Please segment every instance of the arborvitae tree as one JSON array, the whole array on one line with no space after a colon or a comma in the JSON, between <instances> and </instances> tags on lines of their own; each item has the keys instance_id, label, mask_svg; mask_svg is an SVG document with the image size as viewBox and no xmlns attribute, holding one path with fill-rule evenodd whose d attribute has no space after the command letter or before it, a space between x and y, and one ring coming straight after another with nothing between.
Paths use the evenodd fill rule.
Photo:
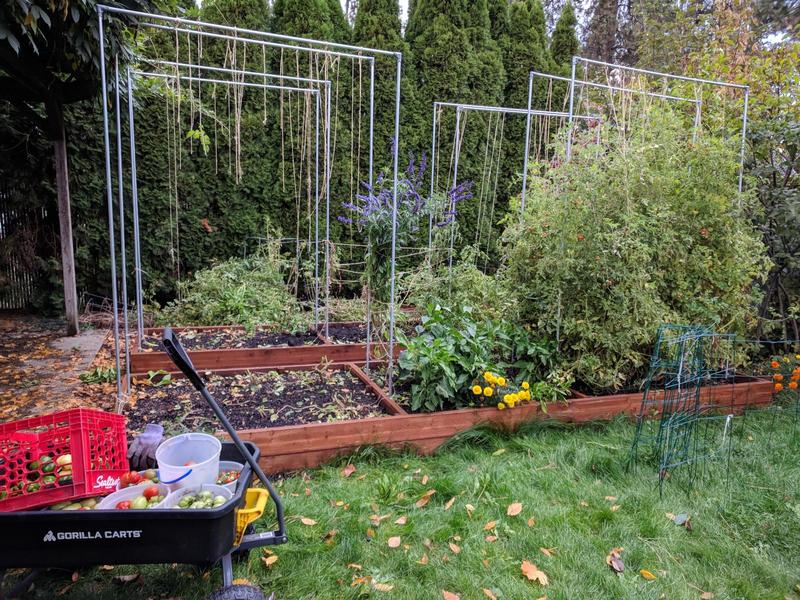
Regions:
<instances>
[{"instance_id":1,"label":"arborvitae tree","mask_svg":"<svg viewBox=\"0 0 800 600\"><path fill-rule=\"evenodd\" d=\"M571 2L567 2L555 27L553 33L550 47L551 55L558 71L562 74L566 74L570 69L572 57L579 54L580 46L576 31L577 21L573 7Z\"/></svg>"},{"instance_id":2,"label":"arborvitae tree","mask_svg":"<svg viewBox=\"0 0 800 600\"><path fill-rule=\"evenodd\" d=\"M334 28L331 23L329 6L327 0L274 0L270 30L284 34L306 37L323 40L331 40L334 34Z\"/></svg>"},{"instance_id":3,"label":"arborvitae tree","mask_svg":"<svg viewBox=\"0 0 800 600\"><path fill-rule=\"evenodd\" d=\"M409 0L406 26L404 32L404 40L412 47L414 39L422 27L419 19L417 15L417 8L418 4L417 0Z\"/></svg>"},{"instance_id":4,"label":"arborvitae tree","mask_svg":"<svg viewBox=\"0 0 800 600\"><path fill-rule=\"evenodd\" d=\"M351 39L352 31L346 17L341 5L340 0L326 0L329 11L329 19L333 29L333 36L330 41L342 43L348 43Z\"/></svg>"},{"instance_id":5,"label":"arborvitae tree","mask_svg":"<svg viewBox=\"0 0 800 600\"><path fill-rule=\"evenodd\" d=\"M408 46L401 36L401 26L398 0L360 0L355 22L353 37L355 43L372 48L403 52L403 79L401 83L401 95L404 108L414 105L412 66L408 52ZM377 57L375 65L375 172L381 171L388 173L391 167L391 143L394 136L395 92L396 61L390 57ZM403 128L401 139L402 146L406 148L415 148L414 140L422 123L412 111L405 110L401 121ZM365 103L369 99L365 94Z\"/></svg>"},{"instance_id":6,"label":"arborvitae tree","mask_svg":"<svg viewBox=\"0 0 800 600\"><path fill-rule=\"evenodd\" d=\"M266 0L207 0L202 3L201 10L201 18L211 22L251 29L266 31L269 25L269 7Z\"/></svg>"},{"instance_id":7,"label":"arborvitae tree","mask_svg":"<svg viewBox=\"0 0 800 600\"><path fill-rule=\"evenodd\" d=\"M614 62L617 54L617 38L619 23L619 0L596 0L588 28L588 33L585 46L585 53L587 58L610 62Z\"/></svg>"},{"instance_id":8,"label":"arborvitae tree","mask_svg":"<svg viewBox=\"0 0 800 600\"><path fill-rule=\"evenodd\" d=\"M489 0L489 6L490 28L492 38L496 41L503 51L507 40L509 29L509 0Z\"/></svg>"},{"instance_id":9,"label":"arborvitae tree","mask_svg":"<svg viewBox=\"0 0 800 600\"><path fill-rule=\"evenodd\" d=\"M539 0L528 0L524 2L516 1L511 5L509 21L510 25L508 40L503 57L507 78L507 84L505 90L505 104L512 107L524 107L527 101L528 81L530 71L549 72L551 68L551 62L547 48L546 40L543 36L544 27L543 14Z\"/></svg>"}]
</instances>

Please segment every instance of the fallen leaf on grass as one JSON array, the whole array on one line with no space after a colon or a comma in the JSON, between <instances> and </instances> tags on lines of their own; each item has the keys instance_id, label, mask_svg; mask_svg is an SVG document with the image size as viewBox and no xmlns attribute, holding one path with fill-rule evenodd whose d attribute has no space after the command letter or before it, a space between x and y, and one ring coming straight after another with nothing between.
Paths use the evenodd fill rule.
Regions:
<instances>
[{"instance_id":1,"label":"fallen leaf on grass","mask_svg":"<svg viewBox=\"0 0 800 600\"><path fill-rule=\"evenodd\" d=\"M382 583L373 583L373 589L380 591L387 592L392 591L394 587L394 585Z\"/></svg>"},{"instance_id":2,"label":"fallen leaf on grass","mask_svg":"<svg viewBox=\"0 0 800 600\"><path fill-rule=\"evenodd\" d=\"M588 507L589 505L587 501L582 500L580 503L580 506L583 507Z\"/></svg>"},{"instance_id":3,"label":"fallen leaf on grass","mask_svg":"<svg viewBox=\"0 0 800 600\"><path fill-rule=\"evenodd\" d=\"M611 502L615 502L617 499L617 497L615 496L605 496L605 500Z\"/></svg>"},{"instance_id":4,"label":"fallen leaf on grass","mask_svg":"<svg viewBox=\"0 0 800 600\"><path fill-rule=\"evenodd\" d=\"M401 525L403 525L407 523L407 518L406 516L402 516L400 517L394 521L394 524Z\"/></svg>"},{"instance_id":5,"label":"fallen leaf on grass","mask_svg":"<svg viewBox=\"0 0 800 600\"><path fill-rule=\"evenodd\" d=\"M110 571L114 569L114 566L110 565L102 565L100 568L100 570L105 571Z\"/></svg>"},{"instance_id":6,"label":"fallen leaf on grass","mask_svg":"<svg viewBox=\"0 0 800 600\"><path fill-rule=\"evenodd\" d=\"M455 501L455 499L457 498L453 497L444 505L444 510L446 511L450 509L453 505Z\"/></svg>"},{"instance_id":7,"label":"fallen leaf on grass","mask_svg":"<svg viewBox=\"0 0 800 600\"><path fill-rule=\"evenodd\" d=\"M540 547L539 549L542 554L548 557L552 557L555 552L555 548L548 548Z\"/></svg>"},{"instance_id":8,"label":"fallen leaf on grass","mask_svg":"<svg viewBox=\"0 0 800 600\"><path fill-rule=\"evenodd\" d=\"M473 505L469 504L465 504L465 509L467 512L469 517L471 517L473 512L474 512L475 508Z\"/></svg>"},{"instance_id":9,"label":"fallen leaf on grass","mask_svg":"<svg viewBox=\"0 0 800 600\"><path fill-rule=\"evenodd\" d=\"M123 584L127 584L134 583L142 577L139 573L129 575L119 575L114 577L113 580L118 583Z\"/></svg>"},{"instance_id":10,"label":"fallen leaf on grass","mask_svg":"<svg viewBox=\"0 0 800 600\"><path fill-rule=\"evenodd\" d=\"M616 512L620 509L620 505L613 505L610 507L610 511L612 512Z\"/></svg>"},{"instance_id":11,"label":"fallen leaf on grass","mask_svg":"<svg viewBox=\"0 0 800 600\"><path fill-rule=\"evenodd\" d=\"M484 531L489 531L495 528L497 524L497 521L488 521L484 526Z\"/></svg>"},{"instance_id":12,"label":"fallen leaf on grass","mask_svg":"<svg viewBox=\"0 0 800 600\"><path fill-rule=\"evenodd\" d=\"M388 514L380 516L375 514L371 515L370 515L369 519L372 525L377 526L379 526L382 521L390 517L390 515Z\"/></svg>"},{"instance_id":13,"label":"fallen leaf on grass","mask_svg":"<svg viewBox=\"0 0 800 600\"><path fill-rule=\"evenodd\" d=\"M613 570L618 573L622 573L624 570L624 563L621 558L621 554L623 551L623 547L617 547L612 549L606 558L606 564Z\"/></svg>"},{"instance_id":14,"label":"fallen leaf on grass","mask_svg":"<svg viewBox=\"0 0 800 600\"><path fill-rule=\"evenodd\" d=\"M528 519L527 523L528 527L531 527L535 525L535 521L534 517L532 517Z\"/></svg>"},{"instance_id":15,"label":"fallen leaf on grass","mask_svg":"<svg viewBox=\"0 0 800 600\"><path fill-rule=\"evenodd\" d=\"M373 577L369 576L361 576L363 577L358 577L353 579L351 583L351 587L355 587L363 584L367 584L371 583Z\"/></svg>"},{"instance_id":16,"label":"fallen leaf on grass","mask_svg":"<svg viewBox=\"0 0 800 600\"><path fill-rule=\"evenodd\" d=\"M431 548L432 550L432 542L430 539L426 538L427 539L423 540L423 546L424 546L430 550Z\"/></svg>"},{"instance_id":17,"label":"fallen leaf on grass","mask_svg":"<svg viewBox=\"0 0 800 600\"><path fill-rule=\"evenodd\" d=\"M460 600L460 595L444 590L442 590L442 592L443 600Z\"/></svg>"},{"instance_id":18,"label":"fallen leaf on grass","mask_svg":"<svg viewBox=\"0 0 800 600\"><path fill-rule=\"evenodd\" d=\"M356 570L360 570L363 568L362 565L355 563L350 563L346 566L349 568Z\"/></svg>"},{"instance_id":19,"label":"fallen leaf on grass","mask_svg":"<svg viewBox=\"0 0 800 600\"><path fill-rule=\"evenodd\" d=\"M370 528L367 528L366 533L366 535L369 541L375 537L375 533L374 529Z\"/></svg>"},{"instance_id":20,"label":"fallen leaf on grass","mask_svg":"<svg viewBox=\"0 0 800 600\"><path fill-rule=\"evenodd\" d=\"M75 571L72 573L71 580L73 583L77 582L80 576L78 571Z\"/></svg>"},{"instance_id":21,"label":"fallen leaf on grass","mask_svg":"<svg viewBox=\"0 0 800 600\"><path fill-rule=\"evenodd\" d=\"M316 521L310 518L305 517L301 517L300 521L303 525L310 526L316 525L317 523Z\"/></svg>"},{"instance_id":22,"label":"fallen leaf on grass","mask_svg":"<svg viewBox=\"0 0 800 600\"><path fill-rule=\"evenodd\" d=\"M334 539L337 534L338 534L338 530L334 529L326 533L323 539L324 541L327 545L331 545L334 543Z\"/></svg>"},{"instance_id":23,"label":"fallen leaf on grass","mask_svg":"<svg viewBox=\"0 0 800 600\"><path fill-rule=\"evenodd\" d=\"M507 515L512 517L519 515L522 511L523 507L522 503L516 502L509 505L507 509Z\"/></svg>"},{"instance_id":24,"label":"fallen leaf on grass","mask_svg":"<svg viewBox=\"0 0 800 600\"><path fill-rule=\"evenodd\" d=\"M351 476L357 470L355 466L352 464L348 464L342 469L341 473L342 477L346 478Z\"/></svg>"},{"instance_id":25,"label":"fallen leaf on grass","mask_svg":"<svg viewBox=\"0 0 800 600\"><path fill-rule=\"evenodd\" d=\"M307 487L306 487L304 491L306 496L310 496L311 494L311 489Z\"/></svg>"},{"instance_id":26,"label":"fallen leaf on grass","mask_svg":"<svg viewBox=\"0 0 800 600\"><path fill-rule=\"evenodd\" d=\"M485 541L490 543L495 541L499 538L495 535L488 535L485 537Z\"/></svg>"},{"instance_id":27,"label":"fallen leaf on grass","mask_svg":"<svg viewBox=\"0 0 800 600\"><path fill-rule=\"evenodd\" d=\"M417 508L421 508L425 506L429 501L432 495L436 493L436 489L430 489L423 494L421 498L416 501L415 505Z\"/></svg>"},{"instance_id":28,"label":"fallen leaf on grass","mask_svg":"<svg viewBox=\"0 0 800 600\"><path fill-rule=\"evenodd\" d=\"M424 475L421 481L422 486L423 485L426 485L429 480L429 479L428 475Z\"/></svg>"},{"instance_id":29,"label":"fallen leaf on grass","mask_svg":"<svg viewBox=\"0 0 800 600\"><path fill-rule=\"evenodd\" d=\"M646 580L651 581L656 580L657 578L653 573L646 569L641 569L639 572L642 577Z\"/></svg>"},{"instance_id":30,"label":"fallen leaf on grass","mask_svg":"<svg viewBox=\"0 0 800 600\"><path fill-rule=\"evenodd\" d=\"M401 542L401 537L399 536L394 536L389 538L387 543L390 548L396 548L400 546Z\"/></svg>"},{"instance_id":31,"label":"fallen leaf on grass","mask_svg":"<svg viewBox=\"0 0 800 600\"><path fill-rule=\"evenodd\" d=\"M521 565L521 570L524 576L525 576L531 581L535 581L543 586L547 586L549 582L547 575L542 571L537 568L534 564L528 561L523 561Z\"/></svg>"},{"instance_id":32,"label":"fallen leaf on grass","mask_svg":"<svg viewBox=\"0 0 800 600\"><path fill-rule=\"evenodd\" d=\"M485 588L483 588L482 591L486 597L490 599L491 600L498 600L497 598L492 591L492 590Z\"/></svg>"},{"instance_id":33,"label":"fallen leaf on grass","mask_svg":"<svg viewBox=\"0 0 800 600\"><path fill-rule=\"evenodd\" d=\"M272 556L262 557L261 559L265 566L269 567L278 561L278 556L276 555L270 555Z\"/></svg>"},{"instance_id":34,"label":"fallen leaf on grass","mask_svg":"<svg viewBox=\"0 0 800 600\"><path fill-rule=\"evenodd\" d=\"M423 565L427 565L429 561L429 559L427 553L423 553L423 554L419 561L417 561L417 564Z\"/></svg>"},{"instance_id":35,"label":"fallen leaf on grass","mask_svg":"<svg viewBox=\"0 0 800 600\"><path fill-rule=\"evenodd\" d=\"M458 554L461 552L461 548L456 544L452 542L448 543L448 545L451 550L454 554Z\"/></svg>"},{"instance_id":36,"label":"fallen leaf on grass","mask_svg":"<svg viewBox=\"0 0 800 600\"><path fill-rule=\"evenodd\" d=\"M504 448L500 448L492 453L492 456L499 456L506 452L506 449Z\"/></svg>"},{"instance_id":37,"label":"fallen leaf on grass","mask_svg":"<svg viewBox=\"0 0 800 600\"><path fill-rule=\"evenodd\" d=\"M714 597L714 593L705 591L700 594L700 599L703 600L712 600Z\"/></svg>"}]
</instances>

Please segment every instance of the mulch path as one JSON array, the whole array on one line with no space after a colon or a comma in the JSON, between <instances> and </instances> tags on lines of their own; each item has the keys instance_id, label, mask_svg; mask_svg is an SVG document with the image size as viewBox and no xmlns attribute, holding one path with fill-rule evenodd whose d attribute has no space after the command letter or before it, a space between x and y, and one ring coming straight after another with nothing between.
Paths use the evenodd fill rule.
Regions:
<instances>
[{"instance_id":1,"label":"mulch path","mask_svg":"<svg viewBox=\"0 0 800 600\"><path fill-rule=\"evenodd\" d=\"M90 366L105 335L105 331L87 330L75 337L65 338L65 326L62 321L35 317L14 315L0 318L0 422L16 420L82 406L94 406L96 401L88 401L84 393L86 387L77 377Z\"/></svg>"},{"instance_id":2,"label":"mulch path","mask_svg":"<svg viewBox=\"0 0 800 600\"><path fill-rule=\"evenodd\" d=\"M363 382L346 370L271 371L228 376L211 375L208 381L208 390L219 403L236 430L358 419L386 414L379 400ZM148 422L162 423L170 434L192 431L214 431L222 428L210 408L186 379L176 379L163 386L152 385L145 381L137 381L130 405L125 411L129 433L141 431Z\"/></svg>"},{"instance_id":3,"label":"mulch path","mask_svg":"<svg viewBox=\"0 0 800 600\"><path fill-rule=\"evenodd\" d=\"M276 332L267 328L257 328L253 331L249 332L243 329L232 328L210 330L190 330L176 332L182 344L188 350L252 348L287 346L315 345L321 343L315 332L311 331L294 333ZM143 341L142 348L144 352L164 351L160 336L146 335Z\"/></svg>"}]
</instances>

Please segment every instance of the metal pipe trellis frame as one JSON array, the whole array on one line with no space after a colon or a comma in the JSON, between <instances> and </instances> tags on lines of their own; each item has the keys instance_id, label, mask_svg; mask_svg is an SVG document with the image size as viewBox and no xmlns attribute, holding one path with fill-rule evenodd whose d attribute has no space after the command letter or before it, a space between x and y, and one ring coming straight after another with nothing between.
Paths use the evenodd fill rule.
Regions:
<instances>
[{"instance_id":1,"label":"metal pipe trellis frame","mask_svg":"<svg viewBox=\"0 0 800 600\"><path fill-rule=\"evenodd\" d=\"M141 260L138 209L138 187L136 167L135 125L133 109L133 80L132 75L203 82L224 85L280 90L312 95L316 98L315 153L315 223L316 237L315 254L316 258L315 271L318 271L319 219L319 139L320 89L294 87L261 83L254 84L223 79L214 79L182 75L139 71L128 68L128 107L131 162L131 187L134 221L134 243L136 266L137 294L137 329L140 345L143 333L143 321L141 291ZM118 167L120 228L122 241L124 234L124 197L122 163L120 154ZM121 112L121 105L119 101L119 79L117 73L117 103L115 107L118 125L116 134L119 149L121 149L121 127L119 127L119 116ZM125 322L125 341L126 359L129 354L127 318L127 307L126 305ZM117 355L119 351L117 314L115 309L115 340ZM122 284L123 299L127 297L127 281L123 279ZM118 400L122 399L119 374L118 372ZM113 239L113 221L109 221L110 238ZM315 296L315 306L319 303L318 284ZM128 367L126 376L130 385L130 375ZM112 292L116 302L116 284ZM255 73L255 76L261 77L266 74ZM122 253L123 262L125 254L123 246ZM126 271L123 263L123 278ZM111 279L115 279L115 269ZM112 264L116 257L112 256Z\"/></svg>"},{"instance_id":2,"label":"metal pipe trellis frame","mask_svg":"<svg viewBox=\"0 0 800 600\"><path fill-rule=\"evenodd\" d=\"M739 201L741 206L741 194L743 190L743 174L748 118L749 96L749 86L721 81L667 73L623 65L577 56L573 56L571 63L569 125L566 146L566 161L571 158L571 143L573 123L574 101L574 89L576 83L582 83L575 79L577 63L581 62L585 65L591 64L660 78L691 82L711 86L742 90L743 94L742 124L741 131L740 159L738 183Z\"/></svg>"},{"instance_id":3,"label":"metal pipe trellis frame","mask_svg":"<svg viewBox=\"0 0 800 600\"><path fill-rule=\"evenodd\" d=\"M239 33L243 34L294 42L295 44L280 44L274 46L287 49L348 57L358 60L370 59L370 76L369 179L373 181L374 163L373 159L374 137L374 57L355 56L342 52L303 47L296 44L305 44L369 53L375 55L394 57L396 61L393 160L392 256L389 319L389 349L387 373L387 387L391 392L392 384L394 334L395 266L397 225L397 196L399 169L400 107L402 63L402 53L345 44L336 43L245 29L163 15L156 15L105 5L98 5L99 50L101 69L101 89L105 100L108 92L105 62L104 13L114 14L162 21L229 32L234 32L235 36L228 35L226 39L246 42L249 38L240 38ZM117 359L117 380L118 396L121 396L121 382L119 374L119 328L116 295L116 284L115 245L112 231L110 231L110 240L114 321L115 354ZM107 194L107 202L112 213L113 195L111 184L111 171L108 128L108 108L104 99L103 112ZM332 167L328 164L326 180L328 191L326 198L328 219L330 197L329 190ZM330 142L330 124L328 119L326 127L326 142ZM326 302L326 335L329 310L329 302ZM330 94L328 94L327 109L330 115ZM113 219L110 218L109 228L113 230ZM326 271L329 271L329 261L326 256ZM186 31L195 35L203 33L198 31ZM138 273L137 282L142 282ZM326 292L329 299L329 284ZM330 245L326 242L326 253ZM325 281L329 282L329 272Z\"/></svg>"},{"instance_id":4,"label":"metal pipe trellis frame","mask_svg":"<svg viewBox=\"0 0 800 600\"><path fill-rule=\"evenodd\" d=\"M136 179L136 167L134 123L131 69L129 66L128 74L129 137L131 138L131 154L130 158L132 175L131 187L134 217L136 286L137 318L137 346L140 350L144 332L143 302L141 280L141 263L138 230L138 183ZM325 86L330 90L332 83L328 80L291 76L287 76L226 68L220 68L204 65L147 59L143 59L144 62L180 68L184 68L231 74L251 75L257 77L291 81L305 82ZM318 300L319 296L318 281L319 256L318 205L319 198L318 181L318 138L316 144L315 168L316 199L315 213L316 217L315 244L315 310L314 314L315 324L318 323ZM319 98L317 93L316 111L317 131L318 136L319 110ZM219 80L219 84L231 84L231 80ZM123 280L123 293L127 287Z\"/></svg>"},{"instance_id":5,"label":"metal pipe trellis frame","mask_svg":"<svg viewBox=\"0 0 800 600\"><path fill-rule=\"evenodd\" d=\"M520 215L525 209L525 196L527 177L527 166L529 155L529 136L531 117L536 116L568 118L569 113L561 111L551 111L534 109L530 108L530 99L531 89L529 85L529 100L527 109L497 106L481 105L440 101L433 102L432 140L430 168L431 172L430 197L435 193L435 175L437 128L437 108L442 107L448 107L455 108L457 123L455 135L459 136L460 115L462 111L470 111L522 115L526 115L526 121L527 127L526 131L525 154L523 165L523 176ZM455 175L453 183L454 187L457 183L457 175L459 159L458 147L456 149L454 160L454 167ZM432 247L433 216L429 214L429 225L428 246ZM596 120L602 120L602 117L594 115L574 115L575 119ZM452 243L449 264L452 268ZM451 236L451 243L453 240L454 232Z\"/></svg>"}]
</instances>

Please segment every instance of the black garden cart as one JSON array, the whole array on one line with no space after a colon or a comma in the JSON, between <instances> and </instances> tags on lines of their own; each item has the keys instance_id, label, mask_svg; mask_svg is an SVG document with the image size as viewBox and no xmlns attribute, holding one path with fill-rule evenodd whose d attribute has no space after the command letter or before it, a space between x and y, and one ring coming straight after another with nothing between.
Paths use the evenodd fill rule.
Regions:
<instances>
[{"instance_id":1,"label":"black garden cart","mask_svg":"<svg viewBox=\"0 0 800 600\"><path fill-rule=\"evenodd\" d=\"M15 597L25 591L41 570L49 568L73 568L105 564L142 564L175 563L204 565L222 563L223 588L210 595L207 600L261 600L266 596L254 587L233 584L232 558L259 547L281 544L287 541L282 502L258 464L259 450L253 444L242 442L220 407L208 391L178 339L169 327L163 333L164 346L172 361L189 379L215 413L231 440L222 444L220 460L242 462L244 466L232 500L219 508L202 510L176 509L57 511L29 511L0 513L1 548L0 553L0 574L8 568L31 568L31 572L11 589L0 592L0 600ZM277 530L253 533L251 523L262 515L270 498L275 503ZM255 476L264 487L250 488Z\"/></svg>"}]
</instances>

